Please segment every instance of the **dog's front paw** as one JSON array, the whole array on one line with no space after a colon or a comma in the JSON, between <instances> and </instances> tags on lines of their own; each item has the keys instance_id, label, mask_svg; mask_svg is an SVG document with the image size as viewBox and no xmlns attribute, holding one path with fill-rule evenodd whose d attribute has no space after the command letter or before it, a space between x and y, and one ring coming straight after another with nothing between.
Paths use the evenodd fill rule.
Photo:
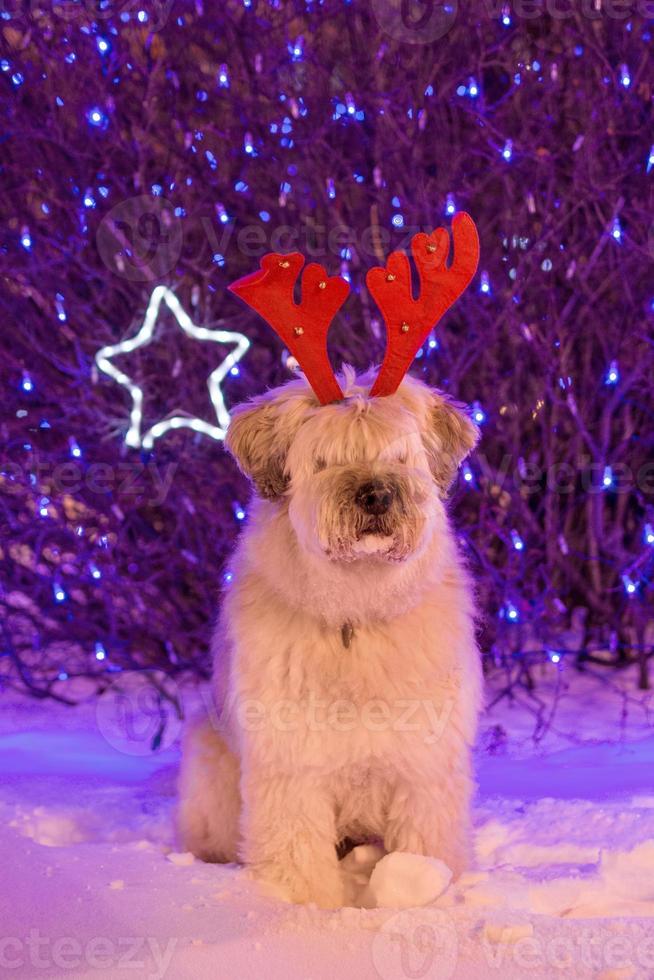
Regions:
<instances>
[{"instance_id":1,"label":"dog's front paw","mask_svg":"<svg viewBox=\"0 0 654 980\"><path fill-rule=\"evenodd\" d=\"M324 909L334 909L342 907L344 903L344 887L338 868L319 875L314 872L310 874L294 866L264 865L253 868L254 877L261 883L267 893L294 904L313 904Z\"/></svg>"}]
</instances>

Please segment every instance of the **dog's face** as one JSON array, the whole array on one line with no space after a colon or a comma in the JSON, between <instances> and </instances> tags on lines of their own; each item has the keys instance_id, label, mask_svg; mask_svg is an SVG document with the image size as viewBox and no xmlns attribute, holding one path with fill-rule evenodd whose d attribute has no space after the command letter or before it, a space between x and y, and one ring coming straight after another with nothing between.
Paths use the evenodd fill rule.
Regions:
<instances>
[{"instance_id":1,"label":"dog's face","mask_svg":"<svg viewBox=\"0 0 654 980\"><path fill-rule=\"evenodd\" d=\"M459 406L415 379L406 378L395 394L375 399L366 395L372 379L367 375L358 380L347 368L343 377L344 401L320 407L313 392L303 380L293 381L235 409L225 443L244 473L251 479L259 495L287 507L289 519L302 547L333 561L405 561L421 550L459 465L478 441L478 430Z\"/></svg>"}]
</instances>

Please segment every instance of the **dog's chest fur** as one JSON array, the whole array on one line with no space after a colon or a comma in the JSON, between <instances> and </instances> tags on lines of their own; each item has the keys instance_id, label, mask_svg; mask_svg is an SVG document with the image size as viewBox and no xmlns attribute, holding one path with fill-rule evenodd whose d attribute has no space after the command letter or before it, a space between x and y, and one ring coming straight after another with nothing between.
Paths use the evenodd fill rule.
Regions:
<instances>
[{"instance_id":1,"label":"dog's chest fur","mask_svg":"<svg viewBox=\"0 0 654 980\"><path fill-rule=\"evenodd\" d=\"M299 766L315 766L323 771L350 770L346 781L363 779L376 760L399 768L422 757L422 765L429 767L440 753L434 750L452 728L471 742L479 695L477 656L465 588L454 580L399 616L385 622L357 623L349 647L343 645L340 627L323 623L309 610L293 609L259 582L259 601L253 605L237 594L229 600L231 664L226 683L230 712L230 735L241 753L260 755L273 768L293 770ZM251 581L243 595L254 594ZM249 719L245 727L240 721L249 710Z\"/></svg>"}]
</instances>

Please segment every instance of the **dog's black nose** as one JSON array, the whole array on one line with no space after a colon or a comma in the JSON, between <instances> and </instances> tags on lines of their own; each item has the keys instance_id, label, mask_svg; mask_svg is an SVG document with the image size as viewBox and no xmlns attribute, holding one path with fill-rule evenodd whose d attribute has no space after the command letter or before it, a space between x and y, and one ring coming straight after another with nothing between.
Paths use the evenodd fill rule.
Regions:
<instances>
[{"instance_id":1,"label":"dog's black nose","mask_svg":"<svg viewBox=\"0 0 654 980\"><path fill-rule=\"evenodd\" d=\"M358 490L356 494L356 505L369 514L377 516L387 513L393 501L393 489L387 485L378 480L373 480L362 485Z\"/></svg>"}]
</instances>

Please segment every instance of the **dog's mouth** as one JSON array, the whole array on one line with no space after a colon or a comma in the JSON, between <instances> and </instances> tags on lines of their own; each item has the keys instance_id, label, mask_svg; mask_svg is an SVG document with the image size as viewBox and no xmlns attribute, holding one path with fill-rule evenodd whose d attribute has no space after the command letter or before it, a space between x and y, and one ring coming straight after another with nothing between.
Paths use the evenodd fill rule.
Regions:
<instances>
[{"instance_id":1,"label":"dog's mouth","mask_svg":"<svg viewBox=\"0 0 654 980\"><path fill-rule=\"evenodd\" d=\"M397 529L393 527L391 522L382 518L371 518L356 532L356 536L348 542L342 541L337 547L328 549L327 556L333 560L349 562L365 560L388 562L396 562L405 560L408 556L408 549L400 543L403 536L397 534Z\"/></svg>"},{"instance_id":2,"label":"dog's mouth","mask_svg":"<svg viewBox=\"0 0 654 980\"><path fill-rule=\"evenodd\" d=\"M372 557L385 558L390 557L395 545L395 540L394 536L382 533L379 530L363 532L352 545L352 553L355 558L368 557Z\"/></svg>"},{"instance_id":3,"label":"dog's mouth","mask_svg":"<svg viewBox=\"0 0 654 980\"><path fill-rule=\"evenodd\" d=\"M359 539L365 536L389 536L390 532L389 531L388 524L379 518L371 518L361 530L358 536Z\"/></svg>"}]
</instances>

